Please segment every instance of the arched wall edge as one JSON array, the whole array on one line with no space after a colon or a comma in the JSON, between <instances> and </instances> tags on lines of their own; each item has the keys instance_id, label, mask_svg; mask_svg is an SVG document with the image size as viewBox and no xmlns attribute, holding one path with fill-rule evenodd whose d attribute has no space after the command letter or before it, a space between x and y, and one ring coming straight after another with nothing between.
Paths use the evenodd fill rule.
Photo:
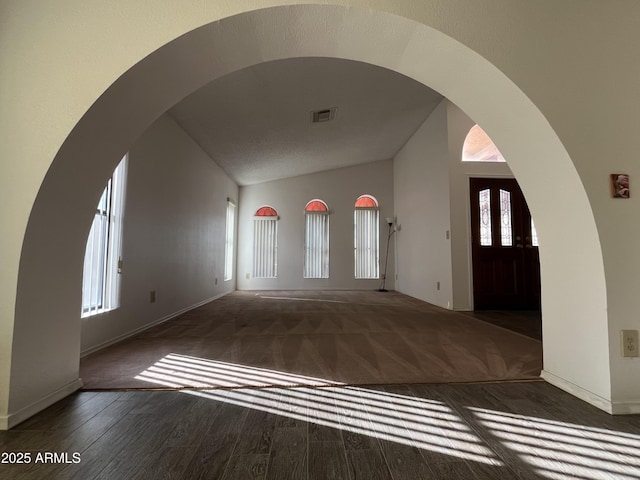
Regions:
<instances>
[{"instance_id":1,"label":"arched wall edge","mask_svg":"<svg viewBox=\"0 0 640 480\"><path fill-rule=\"evenodd\" d=\"M32 210L22 248L16 303L8 408L6 425L14 424L44 406L43 399L51 399L77 384L80 322L79 314L82 254L93 207L106 178L126 150L153 120L188 94L217 77L260 62L302 56L326 56L366 62L402 73L431 87L455 103L483 127L505 154L527 197L546 245L541 246L545 353L545 368L549 378L575 385L579 391L594 395L588 400L605 409L610 398L605 281L599 240L589 203L580 179L563 145L540 111L512 81L477 53L452 38L424 24L392 14L357 8L310 5L279 7L251 11L197 28L158 49L126 72L102 95L79 121L52 162ZM567 346L564 335L575 327L567 317L569 307L574 318L580 318L584 343ZM562 233L570 226L584 238L582 251L577 253ZM576 285L575 292L562 291L566 284ZM556 192L550 199L546 191ZM571 213L562 219L562 211Z\"/></svg>"}]
</instances>

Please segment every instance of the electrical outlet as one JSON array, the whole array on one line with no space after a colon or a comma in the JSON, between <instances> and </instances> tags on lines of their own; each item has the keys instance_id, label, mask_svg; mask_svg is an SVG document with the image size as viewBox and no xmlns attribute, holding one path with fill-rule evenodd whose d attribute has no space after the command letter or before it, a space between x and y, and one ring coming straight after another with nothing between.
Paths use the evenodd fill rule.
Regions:
<instances>
[{"instance_id":1,"label":"electrical outlet","mask_svg":"<svg viewBox=\"0 0 640 480\"><path fill-rule=\"evenodd\" d=\"M250 275L251 274L247 273L246 272L245 277L247 280L250 279Z\"/></svg>"},{"instance_id":2,"label":"electrical outlet","mask_svg":"<svg viewBox=\"0 0 640 480\"><path fill-rule=\"evenodd\" d=\"M214 285L217 285L218 283L218 278L216 277L215 276Z\"/></svg>"},{"instance_id":3,"label":"electrical outlet","mask_svg":"<svg viewBox=\"0 0 640 480\"><path fill-rule=\"evenodd\" d=\"M638 346L638 330L621 330L621 348L623 357L639 357Z\"/></svg>"},{"instance_id":4,"label":"electrical outlet","mask_svg":"<svg viewBox=\"0 0 640 480\"><path fill-rule=\"evenodd\" d=\"M440 282L438 281L436 285L438 292L440 289Z\"/></svg>"},{"instance_id":5,"label":"electrical outlet","mask_svg":"<svg viewBox=\"0 0 640 480\"><path fill-rule=\"evenodd\" d=\"M155 290L151 290L149 296L150 303L155 303L156 301L156 292Z\"/></svg>"}]
</instances>

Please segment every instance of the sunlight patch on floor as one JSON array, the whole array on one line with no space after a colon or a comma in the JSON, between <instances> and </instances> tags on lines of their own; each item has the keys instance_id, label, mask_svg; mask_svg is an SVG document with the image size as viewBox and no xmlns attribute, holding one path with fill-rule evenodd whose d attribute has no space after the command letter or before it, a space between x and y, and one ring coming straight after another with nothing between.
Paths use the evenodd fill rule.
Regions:
<instances>
[{"instance_id":1,"label":"sunlight patch on floor","mask_svg":"<svg viewBox=\"0 0 640 480\"><path fill-rule=\"evenodd\" d=\"M174 388L181 388L185 385L195 385L203 390L184 390L189 394L285 416L342 430L419 448L446 455L496 466L502 465L498 458L450 408L440 402L384 392L379 390L345 386L338 382L253 367L174 354L169 354L136 377L154 384ZM231 390L209 390L217 387L237 387ZM270 385L272 388L237 388ZM273 388L275 386L289 387L294 384L299 388Z\"/></svg>"},{"instance_id":2,"label":"sunlight patch on floor","mask_svg":"<svg viewBox=\"0 0 640 480\"><path fill-rule=\"evenodd\" d=\"M613 479L640 479L640 436L616 431L567 423L546 419L472 407L469 407L481 425L491 430L492 434L504 445L546 477L555 479L580 478L596 480Z\"/></svg>"},{"instance_id":3,"label":"sunlight patch on floor","mask_svg":"<svg viewBox=\"0 0 640 480\"><path fill-rule=\"evenodd\" d=\"M172 388L182 388L191 387L198 388L261 387L284 386L312 386L345 385L342 383L315 377L293 374L278 371L182 355L170 353L134 378Z\"/></svg>"},{"instance_id":4,"label":"sunlight patch on floor","mask_svg":"<svg viewBox=\"0 0 640 480\"><path fill-rule=\"evenodd\" d=\"M440 454L499 467L504 465L494 451L487 446L487 440L499 443L504 452L515 456L545 479L582 478L590 480L619 479L640 479L640 436L621 432L494 410L472 407L456 407L460 413L463 408L474 415L471 425L475 423L483 428L472 429L453 408L440 401L388 392L382 389L355 387L321 378L171 353L135 377L153 384L171 388L195 387L183 391L192 395L284 416L353 433L393 442Z\"/></svg>"}]
</instances>

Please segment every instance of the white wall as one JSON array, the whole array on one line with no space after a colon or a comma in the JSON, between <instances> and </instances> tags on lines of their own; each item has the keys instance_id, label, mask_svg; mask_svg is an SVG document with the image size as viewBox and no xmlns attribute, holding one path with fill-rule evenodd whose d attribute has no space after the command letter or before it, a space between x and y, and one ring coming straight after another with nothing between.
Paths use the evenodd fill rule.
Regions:
<instances>
[{"instance_id":1,"label":"white wall","mask_svg":"<svg viewBox=\"0 0 640 480\"><path fill-rule=\"evenodd\" d=\"M380 208L380 274L384 269L384 258L387 241L387 227L384 218L393 216L393 166L391 160L372 163L239 188L240 190L238 241L238 275L237 286L239 290L265 289L378 289L382 280L354 279L353 221L355 200L362 194L371 194L378 200ZM330 262L328 279L303 279L304 209L307 202L317 197L326 202L330 211ZM257 209L264 205L272 206L279 213L278 230L278 277L271 279L252 278L253 240L253 216ZM390 250L388 272L394 272L393 250ZM389 274L386 286L388 290L394 288L393 275Z\"/></svg>"},{"instance_id":2,"label":"white wall","mask_svg":"<svg viewBox=\"0 0 640 480\"><path fill-rule=\"evenodd\" d=\"M396 209L396 218L399 230L396 234L397 273L396 290L409 295L445 308L451 308L452 295L451 248L447 233L450 229L449 188L449 171L447 159L447 101L443 100L394 158L394 201Z\"/></svg>"},{"instance_id":3,"label":"white wall","mask_svg":"<svg viewBox=\"0 0 640 480\"><path fill-rule=\"evenodd\" d=\"M238 188L225 174L168 115L163 115L140 138L130 150L128 168L122 251L124 264L121 282L121 307L112 311L82 319L81 349L85 352L212 298L235 290L235 281L223 281L225 230L227 197L237 200ZM156 290L156 303L150 303L150 290Z\"/></svg>"}]
</instances>

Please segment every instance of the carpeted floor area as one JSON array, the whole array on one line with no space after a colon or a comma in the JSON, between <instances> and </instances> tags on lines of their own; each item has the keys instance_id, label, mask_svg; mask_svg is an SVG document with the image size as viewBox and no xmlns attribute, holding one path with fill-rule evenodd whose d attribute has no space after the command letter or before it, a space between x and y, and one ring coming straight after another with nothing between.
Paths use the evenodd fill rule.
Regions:
<instances>
[{"instance_id":1,"label":"carpeted floor area","mask_svg":"<svg viewBox=\"0 0 640 480\"><path fill-rule=\"evenodd\" d=\"M508 329L538 340L542 342L542 325L541 312L534 310L495 311L489 310L482 310L471 312L465 312L465 314L477 319Z\"/></svg>"},{"instance_id":2,"label":"carpeted floor area","mask_svg":"<svg viewBox=\"0 0 640 480\"><path fill-rule=\"evenodd\" d=\"M200 388L343 384L356 385L499 381L538 378L542 367L542 346L540 341L473 318L467 315L446 310L395 292L329 291L295 291L259 292L237 291L115 345L83 358L80 370L86 389L173 388Z\"/></svg>"}]
</instances>

